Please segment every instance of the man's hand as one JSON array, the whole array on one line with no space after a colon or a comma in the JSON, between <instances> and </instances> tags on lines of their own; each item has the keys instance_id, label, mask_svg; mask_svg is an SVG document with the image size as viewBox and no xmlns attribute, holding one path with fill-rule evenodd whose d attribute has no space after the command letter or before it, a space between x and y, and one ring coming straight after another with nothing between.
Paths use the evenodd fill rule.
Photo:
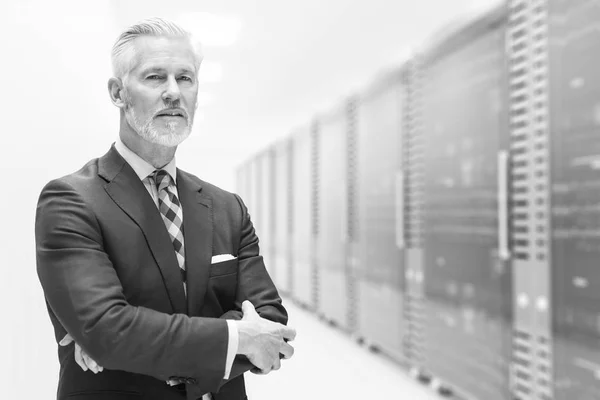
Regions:
<instances>
[{"instance_id":1,"label":"man's hand","mask_svg":"<svg viewBox=\"0 0 600 400\"><path fill-rule=\"evenodd\" d=\"M76 342L75 345L75 349L74 353L75 359L78 365L85 371L89 369L96 374L99 372L103 371L103 367L98 365L95 361L86 354ZM68 334L59 342L60 346L66 346L75 340Z\"/></svg>"},{"instance_id":2,"label":"man's hand","mask_svg":"<svg viewBox=\"0 0 600 400\"><path fill-rule=\"evenodd\" d=\"M296 333L295 329L286 326L260 317L257 313L252 303L245 300L242 304L243 317L241 321L237 321L238 326L239 338L238 354L242 354L246 356L252 364L256 366L258 370L252 370L252 372L263 374L267 374L272 370L277 370L281 367L280 358L280 354L286 359L292 358L295 349L286 341L294 340Z\"/></svg>"}]
</instances>

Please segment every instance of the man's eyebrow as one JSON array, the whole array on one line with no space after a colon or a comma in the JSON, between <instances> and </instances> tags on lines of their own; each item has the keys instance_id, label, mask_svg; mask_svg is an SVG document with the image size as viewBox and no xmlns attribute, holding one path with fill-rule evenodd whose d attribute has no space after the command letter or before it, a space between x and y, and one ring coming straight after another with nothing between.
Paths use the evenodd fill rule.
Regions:
<instances>
[{"instance_id":1,"label":"man's eyebrow","mask_svg":"<svg viewBox=\"0 0 600 400\"><path fill-rule=\"evenodd\" d=\"M145 67L147 68L142 68L141 71L142 74L146 74L152 72L165 72L167 68L159 67ZM181 73L195 74L194 70L186 67L182 67L184 68L178 68L177 71L178 74Z\"/></svg>"}]
</instances>

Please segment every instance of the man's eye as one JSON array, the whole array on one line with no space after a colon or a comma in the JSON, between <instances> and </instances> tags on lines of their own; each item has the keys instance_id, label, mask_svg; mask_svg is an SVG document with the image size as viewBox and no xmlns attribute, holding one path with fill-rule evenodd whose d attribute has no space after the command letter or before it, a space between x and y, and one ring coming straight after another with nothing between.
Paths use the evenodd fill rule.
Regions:
<instances>
[{"instance_id":1,"label":"man's eye","mask_svg":"<svg viewBox=\"0 0 600 400\"><path fill-rule=\"evenodd\" d=\"M147 77L147 79L151 79L155 80L156 79L160 79L160 76L156 75L151 75Z\"/></svg>"},{"instance_id":2,"label":"man's eye","mask_svg":"<svg viewBox=\"0 0 600 400\"><path fill-rule=\"evenodd\" d=\"M181 79L186 80L191 82L192 80L190 77L186 76L182 76L178 79Z\"/></svg>"}]
</instances>

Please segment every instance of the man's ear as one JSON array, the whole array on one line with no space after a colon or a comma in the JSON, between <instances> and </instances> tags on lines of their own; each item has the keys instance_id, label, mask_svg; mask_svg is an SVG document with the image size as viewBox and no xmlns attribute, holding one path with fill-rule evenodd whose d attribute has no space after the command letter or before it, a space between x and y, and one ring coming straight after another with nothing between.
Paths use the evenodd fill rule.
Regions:
<instances>
[{"instance_id":1,"label":"man's ear","mask_svg":"<svg viewBox=\"0 0 600 400\"><path fill-rule=\"evenodd\" d=\"M111 77L108 81L108 87L109 95L113 104L119 108L125 108L124 89L122 79L114 77Z\"/></svg>"}]
</instances>

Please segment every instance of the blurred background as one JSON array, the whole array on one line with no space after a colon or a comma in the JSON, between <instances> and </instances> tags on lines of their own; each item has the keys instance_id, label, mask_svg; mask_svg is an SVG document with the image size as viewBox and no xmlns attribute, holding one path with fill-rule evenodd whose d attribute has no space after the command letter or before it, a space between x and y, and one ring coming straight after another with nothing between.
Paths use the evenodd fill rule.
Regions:
<instances>
[{"instance_id":1,"label":"blurred background","mask_svg":"<svg viewBox=\"0 0 600 400\"><path fill-rule=\"evenodd\" d=\"M600 144L597 70L599 1L595 0L397 0L211 1L99 0L94 2L25 0L0 3L0 69L4 91L0 121L4 159L3 228L0 243L2 276L0 286L3 322L0 384L12 400L26 387L31 398L55 399L58 368L56 345L35 268L34 217L39 190L51 179L70 173L107 151L118 135L118 112L109 101L110 49L120 30L148 16L169 18L198 35L204 46L199 105L191 137L177 150L178 166L244 198L254 219L267 264L290 310L290 323L298 328L297 357L280 371L265 377L248 376L250 399L341 398L347 399L378 398L435 399L444 396L472 399L600 399L600 276L597 272L600 230L597 169Z\"/></svg>"}]
</instances>

